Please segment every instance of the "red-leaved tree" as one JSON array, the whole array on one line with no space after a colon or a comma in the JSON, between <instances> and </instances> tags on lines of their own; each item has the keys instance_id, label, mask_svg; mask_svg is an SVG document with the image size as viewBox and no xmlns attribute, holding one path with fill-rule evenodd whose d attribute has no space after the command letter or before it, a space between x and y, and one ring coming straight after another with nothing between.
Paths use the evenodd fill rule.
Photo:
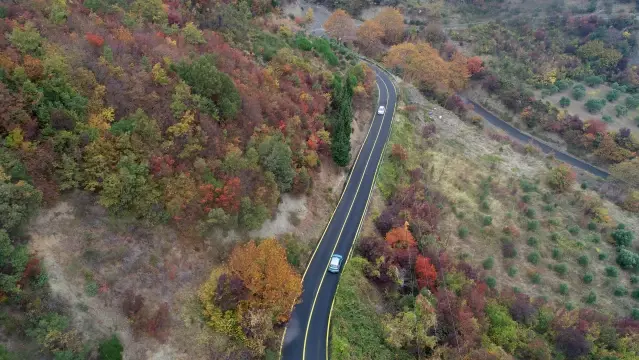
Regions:
<instances>
[{"instance_id":1,"label":"red-leaved tree","mask_svg":"<svg viewBox=\"0 0 639 360\"><path fill-rule=\"evenodd\" d=\"M104 43L104 39L102 36L95 34L91 33L87 33L85 36L87 41L92 45L96 47L102 47Z\"/></svg>"},{"instance_id":2,"label":"red-leaved tree","mask_svg":"<svg viewBox=\"0 0 639 360\"><path fill-rule=\"evenodd\" d=\"M415 266L415 271L419 288L420 290L427 286L430 290L434 292L436 287L437 273L434 267L429 258L419 255L418 254Z\"/></svg>"}]
</instances>

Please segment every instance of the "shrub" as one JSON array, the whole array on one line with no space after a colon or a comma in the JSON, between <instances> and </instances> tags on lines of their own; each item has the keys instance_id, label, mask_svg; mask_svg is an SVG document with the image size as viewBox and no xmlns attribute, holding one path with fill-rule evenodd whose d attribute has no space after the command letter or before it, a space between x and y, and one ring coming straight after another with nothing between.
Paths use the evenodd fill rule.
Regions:
<instances>
[{"instance_id":1,"label":"shrub","mask_svg":"<svg viewBox=\"0 0 639 360\"><path fill-rule=\"evenodd\" d=\"M468 236L469 232L468 228L464 226L463 226L458 229L458 234L461 239L465 239Z\"/></svg>"},{"instance_id":2,"label":"shrub","mask_svg":"<svg viewBox=\"0 0 639 360\"><path fill-rule=\"evenodd\" d=\"M613 102L616 101L621 93L620 91L616 89L612 89L606 94L606 98L609 102Z\"/></svg>"},{"instance_id":3,"label":"shrub","mask_svg":"<svg viewBox=\"0 0 639 360\"><path fill-rule=\"evenodd\" d=\"M528 255L527 260L531 263L535 265L537 265L539 262L541 258L540 254L537 252L533 252Z\"/></svg>"},{"instance_id":4,"label":"shrub","mask_svg":"<svg viewBox=\"0 0 639 360\"><path fill-rule=\"evenodd\" d=\"M639 301L639 289L636 289L631 292L631 297L636 300Z\"/></svg>"},{"instance_id":5,"label":"shrub","mask_svg":"<svg viewBox=\"0 0 639 360\"><path fill-rule=\"evenodd\" d=\"M636 321L639 320L639 308L633 308L631 311L631 318Z\"/></svg>"},{"instance_id":6,"label":"shrub","mask_svg":"<svg viewBox=\"0 0 639 360\"><path fill-rule=\"evenodd\" d=\"M639 282L639 276L635 275L632 275L630 278L630 283L633 284L638 284Z\"/></svg>"},{"instance_id":7,"label":"shrub","mask_svg":"<svg viewBox=\"0 0 639 360\"><path fill-rule=\"evenodd\" d=\"M490 270L493 268L494 264L494 259L492 256L484 260L482 264L484 269L486 270Z\"/></svg>"},{"instance_id":8,"label":"shrub","mask_svg":"<svg viewBox=\"0 0 639 360\"><path fill-rule=\"evenodd\" d=\"M510 277L514 277L518 273L518 269L514 266L510 266L507 271L507 273Z\"/></svg>"},{"instance_id":9,"label":"shrub","mask_svg":"<svg viewBox=\"0 0 639 360\"><path fill-rule=\"evenodd\" d=\"M593 274L589 273L585 273L583 277L583 282L587 284L593 283L592 282L594 278Z\"/></svg>"},{"instance_id":10,"label":"shrub","mask_svg":"<svg viewBox=\"0 0 639 360\"><path fill-rule=\"evenodd\" d=\"M553 226L560 226L561 224L561 220L557 218L552 218L548 220L548 223Z\"/></svg>"},{"instance_id":11,"label":"shrub","mask_svg":"<svg viewBox=\"0 0 639 360\"><path fill-rule=\"evenodd\" d=\"M553 232L552 234L551 232L550 239L554 242L558 242L560 238L561 240L561 235L559 233L555 232Z\"/></svg>"},{"instance_id":12,"label":"shrub","mask_svg":"<svg viewBox=\"0 0 639 360\"><path fill-rule=\"evenodd\" d=\"M565 283L561 283L559 289L559 293L562 295L568 295L569 291L569 288L567 284Z\"/></svg>"},{"instance_id":13,"label":"shrub","mask_svg":"<svg viewBox=\"0 0 639 360\"><path fill-rule=\"evenodd\" d=\"M492 217L493 216L486 215L485 217L484 215L482 222L483 226L487 226L491 225L493 220Z\"/></svg>"},{"instance_id":14,"label":"shrub","mask_svg":"<svg viewBox=\"0 0 639 360\"><path fill-rule=\"evenodd\" d=\"M566 107L570 106L571 101L568 97L562 96L559 102L559 105L563 108L568 108Z\"/></svg>"},{"instance_id":15,"label":"shrub","mask_svg":"<svg viewBox=\"0 0 639 360\"><path fill-rule=\"evenodd\" d=\"M539 229L540 223L538 220L529 220L527 224L527 229L530 231L536 231Z\"/></svg>"},{"instance_id":16,"label":"shrub","mask_svg":"<svg viewBox=\"0 0 639 360\"><path fill-rule=\"evenodd\" d=\"M634 95L626 97L625 101L625 105L630 109L632 110L636 109L639 105L639 95Z\"/></svg>"},{"instance_id":17,"label":"shrub","mask_svg":"<svg viewBox=\"0 0 639 360\"><path fill-rule=\"evenodd\" d=\"M595 87L603 83L603 81L602 77L594 75L592 75L585 78L584 81L587 85L591 87Z\"/></svg>"},{"instance_id":18,"label":"shrub","mask_svg":"<svg viewBox=\"0 0 639 360\"><path fill-rule=\"evenodd\" d=\"M600 235L596 234L592 234L588 236L587 239L589 241L596 244L597 243L599 243L601 239Z\"/></svg>"},{"instance_id":19,"label":"shrub","mask_svg":"<svg viewBox=\"0 0 639 360\"><path fill-rule=\"evenodd\" d=\"M527 244L532 247L537 247L539 242L537 241L539 240L535 237L531 237L527 239Z\"/></svg>"},{"instance_id":20,"label":"shrub","mask_svg":"<svg viewBox=\"0 0 639 360\"><path fill-rule=\"evenodd\" d=\"M568 230L572 235L577 235L580 231L580 227L576 225L569 227Z\"/></svg>"},{"instance_id":21,"label":"shrub","mask_svg":"<svg viewBox=\"0 0 639 360\"><path fill-rule=\"evenodd\" d=\"M627 247L631 246L631 244L634 238L634 234L633 232L629 230L625 230L625 228L618 228L611 233L612 238L614 239L617 245L618 246L623 247Z\"/></svg>"},{"instance_id":22,"label":"shrub","mask_svg":"<svg viewBox=\"0 0 639 360\"><path fill-rule=\"evenodd\" d=\"M538 189L537 185L527 180L523 179L521 180L520 181L520 186L525 193L533 192L537 192L539 190Z\"/></svg>"},{"instance_id":23,"label":"shrub","mask_svg":"<svg viewBox=\"0 0 639 360\"><path fill-rule=\"evenodd\" d=\"M589 113L594 114L595 114L601 111L606 104L606 101L603 99L590 99L585 102L584 106Z\"/></svg>"},{"instance_id":24,"label":"shrub","mask_svg":"<svg viewBox=\"0 0 639 360\"><path fill-rule=\"evenodd\" d=\"M552 258L556 260L560 260L561 259L563 255L560 249L556 247L552 249Z\"/></svg>"},{"instance_id":25,"label":"shrub","mask_svg":"<svg viewBox=\"0 0 639 360\"><path fill-rule=\"evenodd\" d=\"M489 288L494 289L496 286L496 279L493 277L487 277L486 280L486 284L487 284Z\"/></svg>"},{"instance_id":26,"label":"shrub","mask_svg":"<svg viewBox=\"0 0 639 360\"><path fill-rule=\"evenodd\" d=\"M620 297L625 296L628 294L628 290L623 286L622 285L618 285L614 290L613 292L614 296Z\"/></svg>"},{"instance_id":27,"label":"shrub","mask_svg":"<svg viewBox=\"0 0 639 360\"><path fill-rule=\"evenodd\" d=\"M536 272L533 273L529 275L530 279L533 284L540 284L541 282L541 277L540 273Z\"/></svg>"},{"instance_id":28,"label":"shrub","mask_svg":"<svg viewBox=\"0 0 639 360\"><path fill-rule=\"evenodd\" d=\"M99 288L98 284L94 281L89 281L85 286L85 294L90 297L93 297L97 295L98 293Z\"/></svg>"},{"instance_id":29,"label":"shrub","mask_svg":"<svg viewBox=\"0 0 639 360\"><path fill-rule=\"evenodd\" d=\"M627 115L628 113L628 109L625 105L619 104L618 103L615 107L615 112L617 117L622 117Z\"/></svg>"},{"instance_id":30,"label":"shrub","mask_svg":"<svg viewBox=\"0 0 639 360\"><path fill-rule=\"evenodd\" d=\"M575 181L576 177L575 173L569 165L565 164L561 164L553 169L549 172L547 181L550 187L556 191L561 192L565 191L571 188Z\"/></svg>"},{"instance_id":31,"label":"shrub","mask_svg":"<svg viewBox=\"0 0 639 360\"><path fill-rule=\"evenodd\" d=\"M531 195L529 194L524 194L522 197L522 202L526 203L530 203L531 199Z\"/></svg>"},{"instance_id":32,"label":"shrub","mask_svg":"<svg viewBox=\"0 0 639 360\"><path fill-rule=\"evenodd\" d=\"M594 291L590 291L590 292L583 301L587 304L592 304L596 303L597 299L597 296L595 292Z\"/></svg>"},{"instance_id":33,"label":"shrub","mask_svg":"<svg viewBox=\"0 0 639 360\"><path fill-rule=\"evenodd\" d=\"M575 308L574 304L570 302L566 302L565 305L566 310L571 311Z\"/></svg>"},{"instance_id":34,"label":"shrub","mask_svg":"<svg viewBox=\"0 0 639 360\"><path fill-rule=\"evenodd\" d=\"M605 269L605 274L607 277L611 277L614 278L618 277L618 270L616 267L612 266L607 266Z\"/></svg>"},{"instance_id":35,"label":"shrub","mask_svg":"<svg viewBox=\"0 0 639 360\"><path fill-rule=\"evenodd\" d=\"M114 334L111 338L103 342L99 346L99 360L121 360L122 358L123 347L118 337Z\"/></svg>"},{"instance_id":36,"label":"shrub","mask_svg":"<svg viewBox=\"0 0 639 360\"><path fill-rule=\"evenodd\" d=\"M639 269L639 254L625 248L621 248L618 253L616 260L617 264L618 264L624 269Z\"/></svg>"},{"instance_id":37,"label":"shrub","mask_svg":"<svg viewBox=\"0 0 639 360\"><path fill-rule=\"evenodd\" d=\"M596 223L591 221L592 222L589 222L587 227L588 229L588 230L592 231L596 231L597 229L597 225Z\"/></svg>"},{"instance_id":38,"label":"shrub","mask_svg":"<svg viewBox=\"0 0 639 360\"><path fill-rule=\"evenodd\" d=\"M525 215L529 218L534 219L536 217L536 213L535 209L531 208L528 208L526 211Z\"/></svg>"},{"instance_id":39,"label":"shrub","mask_svg":"<svg viewBox=\"0 0 639 360\"><path fill-rule=\"evenodd\" d=\"M578 84L574 86L572 90L572 97L576 100L580 100L584 98L586 94L586 91L584 86L580 84Z\"/></svg>"},{"instance_id":40,"label":"shrub","mask_svg":"<svg viewBox=\"0 0 639 360\"><path fill-rule=\"evenodd\" d=\"M511 241L507 241L502 244L502 253L505 258L515 258L517 255L517 250L514 243Z\"/></svg>"},{"instance_id":41,"label":"shrub","mask_svg":"<svg viewBox=\"0 0 639 360\"><path fill-rule=\"evenodd\" d=\"M606 260L608 257L608 253L602 252L601 251L598 255L598 259L604 261L602 260Z\"/></svg>"},{"instance_id":42,"label":"shrub","mask_svg":"<svg viewBox=\"0 0 639 360\"><path fill-rule=\"evenodd\" d=\"M589 259L587 255L583 255L578 258L578 262L581 266L586 267L589 265Z\"/></svg>"},{"instance_id":43,"label":"shrub","mask_svg":"<svg viewBox=\"0 0 639 360\"><path fill-rule=\"evenodd\" d=\"M567 273L568 269L567 265L563 263L559 264L554 265L553 270L558 274L561 276L565 275Z\"/></svg>"},{"instance_id":44,"label":"shrub","mask_svg":"<svg viewBox=\"0 0 639 360\"><path fill-rule=\"evenodd\" d=\"M488 201L489 200L483 200L481 203L481 208L486 211L489 211L490 209L490 205Z\"/></svg>"}]
</instances>

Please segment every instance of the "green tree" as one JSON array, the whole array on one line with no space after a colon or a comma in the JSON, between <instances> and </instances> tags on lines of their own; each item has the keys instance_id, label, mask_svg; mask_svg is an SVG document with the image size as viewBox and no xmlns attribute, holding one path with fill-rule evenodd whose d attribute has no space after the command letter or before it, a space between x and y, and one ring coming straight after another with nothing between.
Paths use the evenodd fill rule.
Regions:
<instances>
[{"instance_id":1,"label":"green tree","mask_svg":"<svg viewBox=\"0 0 639 360\"><path fill-rule=\"evenodd\" d=\"M574 86L572 90L572 95L575 100L580 100L584 98L586 94L586 91L584 86L580 84L578 84Z\"/></svg>"},{"instance_id":2,"label":"green tree","mask_svg":"<svg viewBox=\"0 0 639 360\"><path fill-rule=\"evenodd\" d=\"M560 106L564 108L570 106L571 100L567 97L564 96L560 99L559 104Z\"/></svg>"},{"instance_id":3,"label":"green tree","mask_svg":"<svg viewBox=\"0 0 639 360\"><path fill-rule=\"evenodd\" d=\"M131 5L131 11L145 20L152 23L159 24L166 24L168 21L168 17L167 13L164 8L163 0L135 0Z\"/></svg>"},{"instance_id":4,"label":"green tree","mask_svg":"<svg viewBox=\"0 0 639 360\"><path fill-rule=\"evenodd\" d=\"M487 304L486 310L486 314L489 320L490 325L488 333L491 340L496 344L501 346L510 353L514 353L518 346L519 342L518 329L518 325L512 318L505 307L502 306L495 303Z\"/></svg>"},{"instance_id":5,"label":"green tree","mask_svg":"<svg viewBox=\"0 0 639 360\"><path fill-rule=\"evenodd\" d=\"M185 40L190 44L201 44L206 43L202 31L192 22L188 22L182 30Z\"/></svg>"},{"instance_id":6,"label":"green tree","mask_svg":"<svg viewBox=\"0 0 639 360\"><path fill-rule=\"evenodd\" d=\"M23 53L29 54L37 56L42 55L42 38L32 22L28 21L21 27L15 25L9 38L11 44L17 48Z\"/></svg>"},{"instance_id":7,"label":"green tree","mask_svg":"<svg viewBox=\"0 0 639 360\"><path fill-rule=\"evenodd\" d=\"M227 75L216 68L214 58L209 55L201 56L190 63L182 62L175 65L175 69L179 76L192 88L193 92L213 101L219 108L221 117L226 120L233 118L239 110L241 105L241 98L231 78Z\"/></svg>"},{"instance_id":8,"label":"green tree","mask_svg":"<svg viewBox=\"0 0 639 360\"><path fill-rule=\"evenodd\" d=\"M607 102L603 99L588 99L584 105L588 112L592 114L594 114L600 112L603 108Z\"/></svg>"},{"instance_id":9,"label":"green tree","mask_svg":"<svg viewBox=\"0 0 639 360\"><path fill-rule=\"evenodd\" d=\"M22 226L37 209L41 202L42 198L42 194L31 185L22 181L15 183L0 180L0 229L3 229L12 234Z\"/></svg>"},{"instance_id":10,"label":"green tree","mask_svg":"<svg viewBox=\"0 0 639 360\"><path fill-rule=\"evenodd\" d=\"M628 113L628 108L625 106L621 104L617 104L615 107L616 116L618 117L622 117L627 115Z\"/></svg>"},{"instance_id":11,"label":"green tree","mask_svg":"<svg viewBox=\"0 0 639 360\"><path fill-rule=\"evenodd\" d=\"M21 291L20 287L18 284L29 260L29 256L27 248L23 246L16 247L12 244L8 234L4 229L0 229L0 293L11 295L18 295Z\"/></svg>"},{"instance_id":12,"label":"green tree","mask_svg":"<svg viewBox=\"0 0 639 360\"><path fill-rule=\"evenodd\" d=\"M292 151L281 135L267 137L258 147L258 151L260 159L260 163L264 168L264 169L273 173L279 188L280 192L286 192L291 190L293 184L293 180L295 176L295 172L292 166Z\"/></svg>"},{"instance_id":13,"label":"green tree","mask_svg":"<svg viewBox=\"0 0 639 360\"><path fill-rule=\"evenodd\" d=\"M240 204L240 208L238 216L238 223L241 228L248 230L256 230L260 228L263 223L267 220L269 216L269 212L265 206L253 204L250 198L246 197L242 197Z\"/></svg>"},{"instance_id":14,"label":"green tree","mask_svg":"<svg viewBox=\"0 0 639 360\"><path fill-rule=\"evenodd\" d=\"M106 340L99 345L99 350L100 360L122 360L123 347L118 337L114 334L110 339Z\"/></svg>"},{"instance_id":15,"label":"green tree","mask_svg":"<svg viewBox=\"0 0 639 360\"><path fill-rule=\"evenodd\" d=\"M99 203L114 213L120 215L129 215L137 217L142 217L159 219L164 215L162 211L158 211L159 202L161 194L157 186L149 175L148 165L145 163L138 163L128 156L124 156L117 164L117 171L109 174L104 181L103 189L100 194Z\"/></svg>"},{"instance_id":16,"label":"green tree","mask_svg":"<svg viewBox=\"0 0 639 360\"><path fill-rule=\"evenodd\" d=\"M606 98L609 102L613 102L617 100L619 97L621 92L620 91L616 89L612 89L606 94Z\"/></svg>"}]
</instances>

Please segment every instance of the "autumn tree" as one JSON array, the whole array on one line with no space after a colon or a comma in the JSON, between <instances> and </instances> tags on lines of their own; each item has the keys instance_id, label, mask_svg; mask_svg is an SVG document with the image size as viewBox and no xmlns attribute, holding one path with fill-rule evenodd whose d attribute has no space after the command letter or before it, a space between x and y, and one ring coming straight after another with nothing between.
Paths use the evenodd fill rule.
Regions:
<instances>
[{"instance_id":1,"label":"autumn tree","mask_svg":"<svg viewBox=\"0 0 639 360\"><path fill-rule=\"evenodd\" d=\"M417 278L418 286L420 290L426 287L433 292L435 291L435 286L437 278L437 273L434 267L429 258L419 255L418 254L415 266L415 271Z\"/></svg>"},{"instance_id":2,"label":"autumn tree","mask_svg":"<svg viewBox=\"0 0 639 360\"><path fill-rule=\"evenodd\" d=\"M376 21L372 20L366 20L357 30L357 43L361 51L365 54L369 56L375 56L381 52L382 48L381 40L384 34L384 30L382 26Z\"/></svg>"},{"instance_id":3,"label":"autumn tree","mask_svg":"<svg viewBox=\"0 0 639 360\"><path fill-rule=\"evenodd\" d=\"M287 261L286 251L276 239L268 239L257 244L253 241L236 247L231 254L228 261L228 268L230 273L242 280L249 293L247 302L248 308L267 308L277 322L287 321L291 309L301 294L301 278Z\"/></svg>"},{"instance_id":4,"label":"autumn tree","mask_svg":"<svg viewBox=\"0 0 639 360\"><path fill-rule=\"evenodd\" d=\"M405 80L415 83L422 89L430 91L441 90L447 91L450 78L449 64L440 57L437 51L428 44L423 42L418 44L410 43L404 43L397 45L391 47L384 59L384 62L387 67L400 70Z\"/></svg>"},{"instance_id":5,"label":"autumn tree","mask_svg":"<svg viewBox=\"0 0 639 360\"><path fill-rule=\"evenodd\" d=\"M323 25L324 28L330 37L331 36L333 38L343 42L349 42L354 40L355 36L355 25L353 20L348 13L341 9L337 9L331 14Z\"/></svg>"},{"instance_id":6,"label":"autumn tree","mask_svg":"<svg viewBox=\"0 0 639 360\"><path fill-rule=\"evenodd\" d=\"M450 76L449 84L450 88L456 91L462 90L467 87L470 75L468 67L467 58L460 53L461 52L456 51L453 55L452 59L449 63L449 78Z\"/></svg>"},{"instance_id":7,"label":"autumn tree","mask_svg":"<svg viewBox=\"0 0 639 360\"><path fill-rule=\"evenodd\" d=\"M552 187L555 191L561 192L569 190L573 185L576 179L576 175L573 169L569 165L565 164L561 164L550 171L547 179L548 185Z\"/></svg>"},{"instance_id":8,"label":"autumn tree","mask_svg":"<svg viewBox=\"0 0 639 360\"><path fill-rule=\"evenodd\" d=\"M391 247L396 248L407 248L412 247L416 245L416 241L411 233L408 228L408 222L402 227L398 227L391 230L386 234L385 238L387 242Z\"/></svg>"},{"instance_id":9,"label":"autumn tree","mask_svg":"<svg viewBox=\"0 0 639 360\"><path fill-rule=\"evenodd\" d=\"M401 41L404 35L404 18L398 9L395 8L385 7L377 14L373 20L379 24L383 31L383 36L384 42L390 45L395 44Z\"/></svg>"},{"instance_id":10,"label":"autumn tree","mask_svg":"<svg viewBox=\"0 0 639 360\"><path fill-rule=\"evenodd\" d=\"M476 56L467 59L467 64L468 70L471 76L476 74L480 72L484 69L483 65L483 61L480 57Z\"/></svg>"}]
</instances>

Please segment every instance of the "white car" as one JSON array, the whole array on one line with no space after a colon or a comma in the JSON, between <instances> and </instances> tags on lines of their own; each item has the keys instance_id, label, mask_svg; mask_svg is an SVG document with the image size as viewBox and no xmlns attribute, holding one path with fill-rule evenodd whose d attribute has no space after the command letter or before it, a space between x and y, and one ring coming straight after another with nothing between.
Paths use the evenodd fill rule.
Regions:
<instances>
[{"instance_id":1,"label":"white car","mask_svg":"<svg viewBox=\"0 0 639 360\"><path fill-rule=\"evenodd\" d=\"M332 256L329 264L328 271L332 273L339 273L341 266L343 258L342 256L337 254L333 254L333 256Z\"/></svg>"},{"instance_id":2,"label":"white car","mask_svg":"<svg viewBox=\"0 0 639 360\"><path fill-rule=\"evenodd\" d=\"M380 106L378 109L377 113L381 115L385 114L385 112L386 108L384 106Z\"/></svg>"}]
</instances>

